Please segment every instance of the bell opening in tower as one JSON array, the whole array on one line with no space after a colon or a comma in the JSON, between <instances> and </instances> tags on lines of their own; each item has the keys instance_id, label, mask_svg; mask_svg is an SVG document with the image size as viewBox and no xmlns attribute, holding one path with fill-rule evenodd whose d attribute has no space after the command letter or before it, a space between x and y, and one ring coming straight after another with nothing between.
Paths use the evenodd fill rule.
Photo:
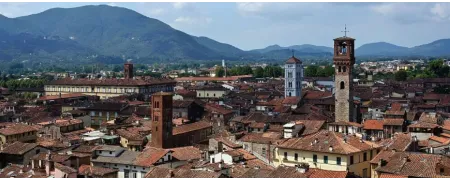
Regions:
<instances>
[{"instance_id":1,"label":"bell opening in tower","mask_svg":"<svg viewBox=\"0 0 450 180\"><path fill-rule=\"evenodd\" d=\"M339 54L342 55L346 55L347 53L347 43L345 42L341 42L339 45Z\"/></svg>"}]
</instances>

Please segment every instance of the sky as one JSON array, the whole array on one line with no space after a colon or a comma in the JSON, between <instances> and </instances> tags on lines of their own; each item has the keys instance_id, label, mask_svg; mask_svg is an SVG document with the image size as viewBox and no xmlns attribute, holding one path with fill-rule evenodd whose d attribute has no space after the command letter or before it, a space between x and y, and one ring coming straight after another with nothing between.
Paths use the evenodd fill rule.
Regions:
<instances>
[{"instance_id":1,"label":"sky","mask_svg":"<svg viewBox=\"0 0 450 180\"><path fill-rule=\"evenodd\" d=\"M365 43L382 42L387 42L402 46L411 47L432 42L439 39L450 38L450 3L308 3L304 2L274 3L265 2L259 3L246 3L242 2L232 3L191 3L187 2L173 3L140 2L132 3L90 3L86 2L72 3L65 2L61 3L52 2L46 3L2 3L0 5L0 14L11 18L33 14L57 7L66 8L103 4L131 9L148 17L158 19L174 28L195 36L205 36L221 42L230 44L244 50L263 48L275 44L282 46L309 44L332 47L332 39L343 35L344 26L347 25L348 36L355 38L357 47Z\"/></svg>"}]
</instances>

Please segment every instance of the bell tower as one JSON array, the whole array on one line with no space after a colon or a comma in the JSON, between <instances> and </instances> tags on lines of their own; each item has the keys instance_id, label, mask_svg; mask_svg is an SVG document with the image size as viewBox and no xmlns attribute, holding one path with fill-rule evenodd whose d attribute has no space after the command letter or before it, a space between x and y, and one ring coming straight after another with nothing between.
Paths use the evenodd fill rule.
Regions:
<instances>
[{"instance_id":1,"label":"bell tower","mask_svg":"<svg viewBox=\"0 0 450 180\"><path fill-rule=\"evenodd\" d=\"M127 79L132 79L134 76L133 64L129 62L126 62L124 65L124 78Z\"/></svg>"},{"instance_id":2,"label":"bell tower","mask_svg":"<svg viewBox=\"0 0 450 180\"><path fill-rule=\"evenodd\" d=\"M354 106L352 88L352 84L353 78L352 76L353 66L355 62L354 49L354 45L355 39L346 36L347 31L345 27L345 36L334 39L334 54L333 61L335 68L335 122L343 121L347 122L354 121Z\"/></svg>"},{"instance_id":3,"label":"bell tower","mask_svg":"<svg viewBox=\"0 0 450 180\"><path fill-rule=\"evenodd\" d=\"M172 148L172 108L172 94L168 92L158 92L153 94L151 98L151 103L152 108L151 109L152 123L151 144L152 147L168 149L166 148Z\"/></svg>"}]
</instances>

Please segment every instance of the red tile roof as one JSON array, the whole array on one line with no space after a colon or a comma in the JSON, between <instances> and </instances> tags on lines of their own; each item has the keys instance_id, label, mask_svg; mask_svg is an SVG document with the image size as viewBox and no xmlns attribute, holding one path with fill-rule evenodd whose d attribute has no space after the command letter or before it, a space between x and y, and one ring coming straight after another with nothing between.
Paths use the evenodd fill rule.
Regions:
<instances>
[{"instance_id":1,"label":"red tile roof","mask_svg":"<svg viewBox=\"0 0 450 180\"><path fill-rule=\"evenodd\" d=\"M115 173L118 172L118 169L114 169L106 168L95 166L85 165L81 165L78 170L79 170L79 174L85 175L93 177L101 177L111 173Z\"/></svg>"},{"instance_id":2,"label":"red tile roof","mask_svg":"<svg viewBox=\"0 0 450 180\"><path fill-rule=\"evenodd\" d=\"M148 167L152 166L156 163L168 153L172 151L173 150L148 147L150 148L147 148L141 153L136 157L134 164L140 166Z\"/></svg>"},{"instance_id":3,"label":"red tile roof","mask_svg":"<svg viewBox=\"0 0 450 180\"><path fill-rule=\"evenodd\" d=\"M197 121L199 122L190 123L192 124L187 124L179 126L173 128L173 135L176 135L185 133L198 130L210 128L212 127L211 123L204 121Z\"/></svg>"},{"instance_id":4,"label":"red tile roof","mask_svg":"<svg viewBox=\"0 0 450 180\"><path fill-rule=\"evenodd\" d=\"M307 91L305 97L304 95L304 99L320 99L332 96L332 93L328 91Z\"/></svg>"},{"instance_id":5,"label":"red tile roof","mask_svg":"<svg viewBox=\"0 0 450 180\"><path fill-rule=\"evenodd\" d=\"M400 175L396 174L382 173L381 173L379 177L380 178L408 178L408 176Z\"/></svg>"},{"instance_id":6,"label":"red tile roof","mask_svg":"<svg viewBox=\"0 0 450 180\"><path fill-rule=\"evenodd\" d=\"M79 93L70 93L68 94L61 94L61 96L57 95L50 95L46 96L42 96L37 100L41 100L43 101L48 100L52 100L63 99L74 98L83 97L90 96L85 94Z\"/></svg>"},{"instance_id":7,"label":"red tile roof","mask_svg":"<svg viewBox=\"0 0 450 180\"><path fill-rule=\"evenodd\" d=\"M171 148L173 149L169 149L173 151L172 156L177 159L182 161L185 160L196 160L201 159L202 155L200 149L192 146L185 146L187 147Z\"/></svg>"},{"instance_id":8,"label":"red tile roof","mask_svg":"<svg viewBox=\"0 0 450 180\"><path fill-rule=\"evenodd\" d=\"M370 130L383 130L383 121L379 120L365 120L363 125L363 129Z\"/></svg>"},{"instance_id":9,"label":"red tile roof","mask_svg":"<svg viewBox=\"0 0 450 180\"><path fill-rule=\"evenodd\" d=\"M450 143L450 139L442 137L436 136L432 136L428 139L441 143L442 144L448 144Z\"/></svg>"},{"instance_id":10,"label":"red tile roof","mask_svg":"<svg viewBox=\"0 0 450 180\"><path fill-rule=\"evenodd\" d=\"M296 105L300 102L301 98L301 97L292 96L290 97L285 97L285 98L282 102L282 104L292 105Z\"/></svg>"},{"instance_id":11,"label":"red tile roof","mask_svg":"<svg viewBox=\"0 0 450 180\"><path fill-rule=\"evenodd\" d=\"M47 85L88 85L119 86L143 86L154 85L171 83L173 84L176 82L170 79L160 78L154 78L144 77L146 78L134 79L118 79L114 78L100 79L92 79L80 78L76 79L68 78L60 79L49 82Z\"/></svg>"},{"instance_id":12,"label":"red tile roof","mask_svg":"<svg viewBox=\"0 0 450 180\"><path fill-rule=\"evenodd\" d=\"M32 126L24 124L23 124L17 123L19 124L14 124L4 127L6 128L0 129L0 134L6 135L10 135L26 133L28 132L37 131L37 127L36 126Z\"/></svg>"},{"instance_id":13,"label":"red tile roof","mask_svg":"<svg viewBox=\"0 0 450 180\"><path fill-rule=\"evenodd\" d=\"M288 59L285 63L288 64L300 64L303 62L301 60L293 56L292 57Z\"/></svg>"},{"instance_id":14,"label":"red tile roof","mask_svg":"<svg viewBox=\"0 0 450 180\"><path fill-rule=\"evenodd\" d=\"M404 122L404 119L396 119L387 118L383 119L383 125L396 126L402 126Z\"/></svg>"},{"instance_id":15,"label":"red tile roof","mask_svg":"<svg viewBox=\"0 0 450 180\"><path fill-rule=\"evenodd\" d=\"M322 130L317 133L309 135L304 137L298 138L292 138L285 141L278 146L280 148L293 149L297 149L306 151L321 152L340 154L350 154L380 147L376 144L368 141L361 141L358 137L354 136L345 136L344 134L325 130Z\"/></svg>"}]
</instances>

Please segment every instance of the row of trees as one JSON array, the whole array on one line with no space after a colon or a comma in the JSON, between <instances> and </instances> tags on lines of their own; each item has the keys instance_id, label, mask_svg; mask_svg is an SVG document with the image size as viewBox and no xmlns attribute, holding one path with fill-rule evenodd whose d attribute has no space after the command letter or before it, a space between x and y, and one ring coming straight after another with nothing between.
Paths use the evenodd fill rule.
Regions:
<instances>
[{"instance_id":1,"label":"row of trees","mask_svg":"<svg viewBox=\"0 0 450 180\"><path fill-rule=\"evenodd\" d=\"M334 75L335 71L335 70L332 66L328 65L324 67L322 67L314 65L311 65L306 67L304 72L306 77L329 77Z\"/></svg>"},{"instance_id":2,"label":"row of trees","mask_svg":"<svg viewBox=\"0 0 450 180\"><path fill-rule=\"evenodd\" d=\"M404 70L400 70L395 73L395 80L400 81L404 81L408 79L423 78L441 78L450 77L450 68L448 65L444 64L444 60L434 60L430 62L429 62L423 71L421 68L417 68L417 67L413 70L407 70L409 71Z\"/></svg>"},{"instance_id":3,"label":"row of trees","mask_svg":"<svg viewBox=\"0 0 450 180\"><path fill-rule=\"evenodd\" d=\"M272 66L270 65L263 68L262 67L258 67L253 70L250 66L246 65L248 66L242 66L234 67L228 70L227 75L231 76L242 75L250 75L250 74L257 78L268 77L279 77L283 75L283 70L280 66L274 65ZM217 77L222 77L225 75L225 71L223 67L222 66L217 66L215 72Z\"/></svg>"},{"instance_id":4,"label":"row of trees","mask_svg":"<svg viewBox=\"0 0 450 180\"><path fill-rule=\"evenodd\" d=\"M9 89L14 90L18 88L37 88L45 86L43 85L48 81L45 79L20 79L22 80L16 79L10 79L8 80L0 80L0 87L5 87Z\"/></svg>"}]
</instances>

